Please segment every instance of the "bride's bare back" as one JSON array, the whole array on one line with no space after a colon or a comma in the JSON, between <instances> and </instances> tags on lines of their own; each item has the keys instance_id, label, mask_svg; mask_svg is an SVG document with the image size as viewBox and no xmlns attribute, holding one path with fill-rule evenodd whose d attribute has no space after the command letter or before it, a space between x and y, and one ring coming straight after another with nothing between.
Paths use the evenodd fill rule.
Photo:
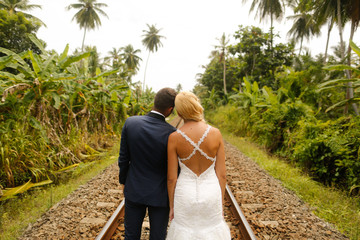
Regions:
<instances>
[{"instance_id":1,"label":"bride's bare back","mask_svg":"<svg viewBox=\"0 0 360 240\"><path fill-rule=\"evenodd\" d=\"M221 142L221 135L218 129L211 127L209 131L199 147L206 155L212 158L215 158L218 152ZM198 176L209 168L213 164L212 160L208 159L198 151L194 151L196 153L187 160L182 161L186 166ZM200 141L201 137L203 137L208 127L208 125L204 122L188 122L182 126L179 130L187 136L196 144ZM176 142L176 151L178 156L182 159L187 158L191 155L194 150L194 146L187 141L180 133L174 133L174 137Z\"/></svg>"}]
</instances>

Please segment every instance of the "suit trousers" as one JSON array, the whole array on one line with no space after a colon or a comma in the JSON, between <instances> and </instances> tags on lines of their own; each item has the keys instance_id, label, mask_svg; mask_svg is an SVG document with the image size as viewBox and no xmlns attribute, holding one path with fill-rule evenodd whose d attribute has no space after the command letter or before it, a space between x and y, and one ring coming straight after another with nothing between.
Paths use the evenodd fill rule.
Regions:
<instances>
[{"instance_id":1,"label":"suit trousers","mask_svg":"<svg viewBox=\"0 0 360 240\"><path fill-rule=\"evenodd\" d=\"M142 225L144 218L146 214L146 208L148 211L150 226L150 240L165 240L166 236L169 217L169 207L158 207L150 206L133 202L129 200L125 199L125 217L124 221L125 229L125 240L140 240L141 236Z\"/></svg>"}]
</instances>

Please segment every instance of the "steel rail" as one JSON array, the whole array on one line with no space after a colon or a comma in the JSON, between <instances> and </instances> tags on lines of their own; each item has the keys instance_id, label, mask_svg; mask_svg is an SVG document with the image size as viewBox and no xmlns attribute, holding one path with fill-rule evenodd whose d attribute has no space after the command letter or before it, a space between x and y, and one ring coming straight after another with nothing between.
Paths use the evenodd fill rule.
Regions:
<instances>
[{"instance_id":1,"label":"steel rail","mask_svg":"<svg viewBox=\"0 0 360 240\"><path fill-rule=\"evenodd\" d=\"M243 213L234 196L231 191L231 190L227 184L226 186L225 197L231 204L230 208L234 216L238 219L239 219L239 224L238 226L240 230L241 236L242 234L242 239L249 240L256 240L256 237L252 230Z\"/></svg>"},{"instance_id":2,"label":"steel rail","mask_svg":"<svg viewBox=\"0 0 360 240\"><path fill-rule=\"evenodd\" d=\"M117 208L106 224L102 230L95 239L96 240L109 240L114 234L117 228L120 224L121 218L124 217L125 203L125 199L124 199Z\"/></svg>"}]
</instances>

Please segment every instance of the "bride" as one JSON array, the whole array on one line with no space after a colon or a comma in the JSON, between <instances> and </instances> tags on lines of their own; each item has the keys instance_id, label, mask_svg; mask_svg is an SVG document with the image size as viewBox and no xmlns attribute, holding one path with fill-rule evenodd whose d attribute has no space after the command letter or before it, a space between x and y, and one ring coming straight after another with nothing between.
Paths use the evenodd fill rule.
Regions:
<instances>
[{"instance_id":1,"label":"bride","mask_svg":"<svg viewBox=\"0 0 360 240\"><path fill-rule=\"evenodd\" d=\"M193 94L189 92L181 92L176 96L175 103L175 107L179 116L184 120L184 125L169 136L168 145L168 189L170 208L170 213L169 217L171 221L167 236L168 240L178 239L183 240L198 239L215 240L231 240L230 230L223 217L223 203L226 180L225 165L225 157L224 146L221 134L219 130L207 124L203 118L203 109L197 97ZM178 168L180 165L180 173L178 176Z\"/></svg>"}]
</instances>

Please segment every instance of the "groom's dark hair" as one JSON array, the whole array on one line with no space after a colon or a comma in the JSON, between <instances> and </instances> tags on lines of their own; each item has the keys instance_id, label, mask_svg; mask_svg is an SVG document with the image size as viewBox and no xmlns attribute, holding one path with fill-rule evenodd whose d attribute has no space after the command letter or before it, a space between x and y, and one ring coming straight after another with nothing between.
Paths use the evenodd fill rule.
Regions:
<instances>
[{"instance_id":1,"label":"groom's dark hair","mask_svg":"<svg viewBox=\"0 0 360 240\"><path fill-rule=\"evenodd\" d=\"M170 88L164 88L160 90L159 90L156 95L154 101L154 109L161 111L164 111L172 107L174 107L175 98L177 94L177 93L174 89Z\"/></svg>"}]
</instances>

